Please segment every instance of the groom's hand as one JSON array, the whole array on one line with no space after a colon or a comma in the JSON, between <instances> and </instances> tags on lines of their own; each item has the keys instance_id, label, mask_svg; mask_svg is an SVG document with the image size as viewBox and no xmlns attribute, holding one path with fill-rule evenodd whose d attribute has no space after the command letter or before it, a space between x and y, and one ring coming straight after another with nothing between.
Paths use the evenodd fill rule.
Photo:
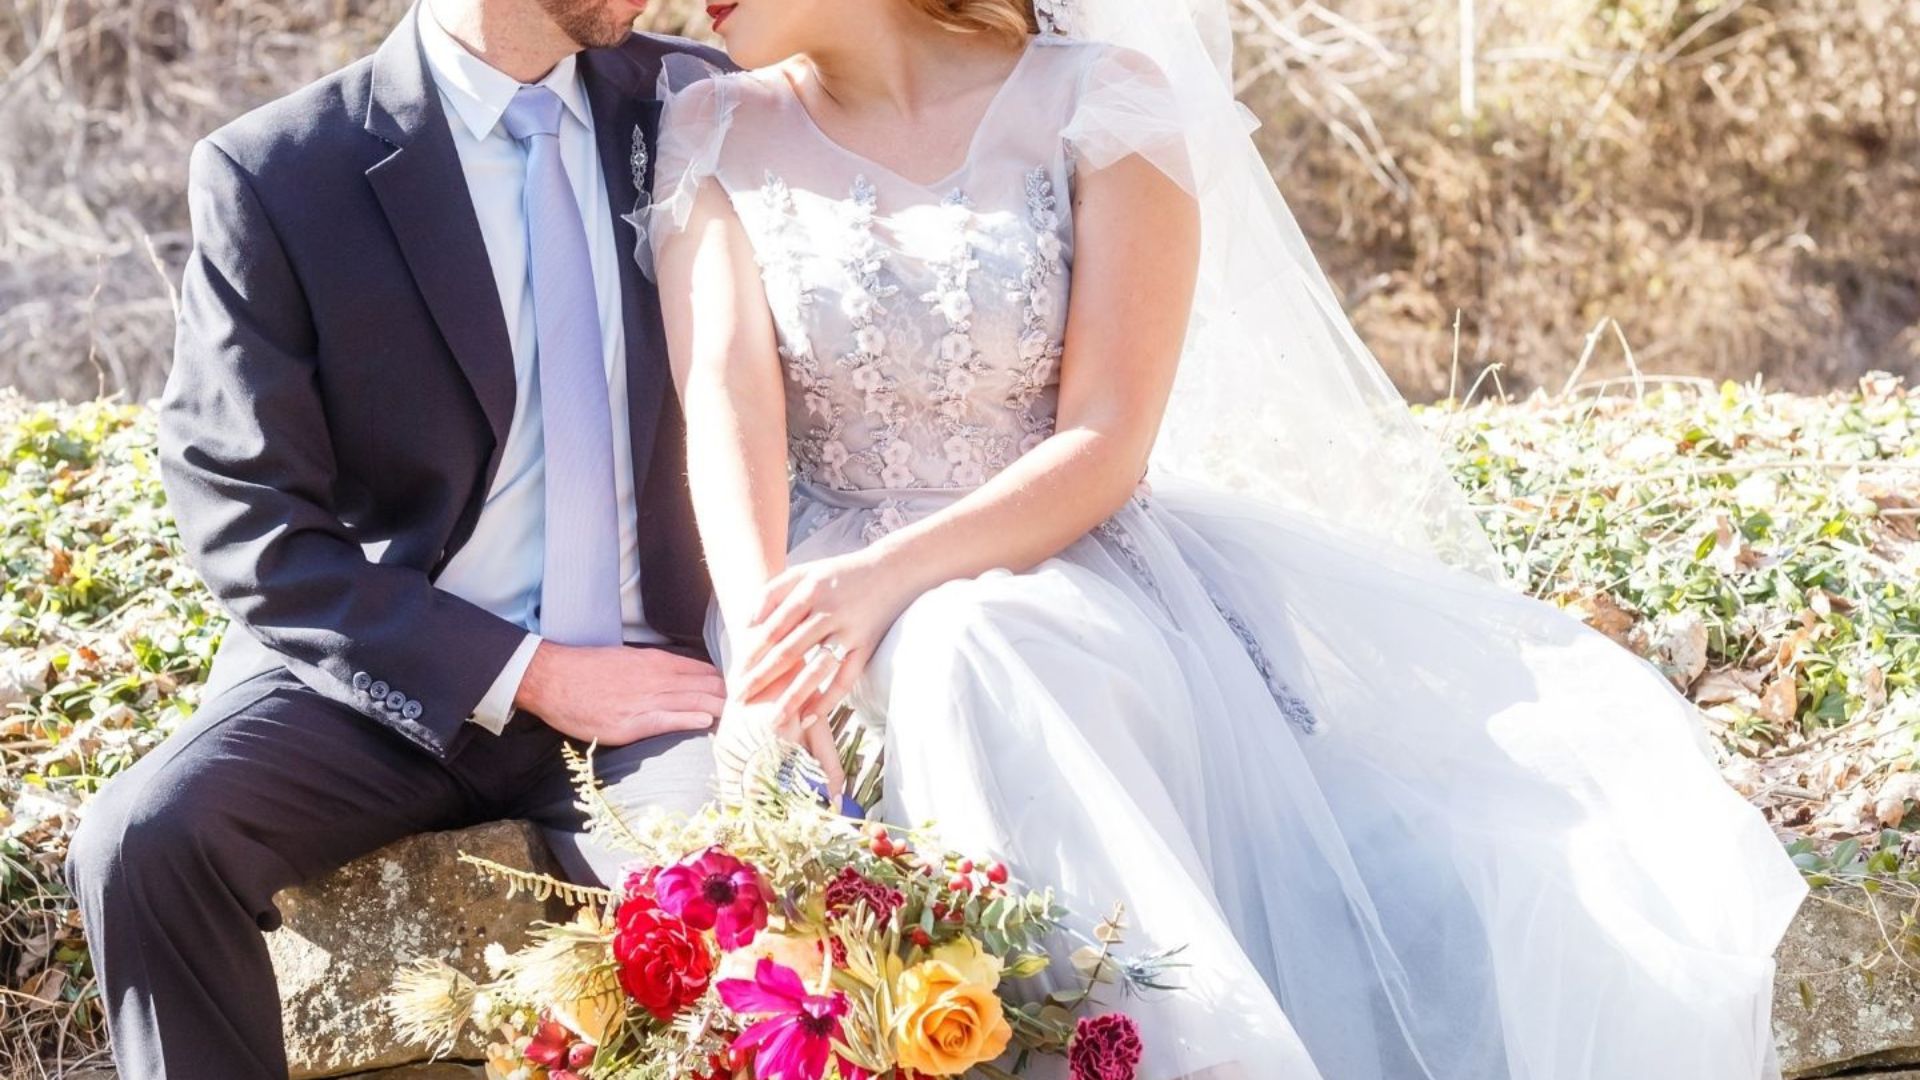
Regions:
<instances>
[{"instance_id":1,"label":"groom's hand","mask_svg":"<svg viewBox=\"0 0 1920 1080\"><path fill-rule=\"evenodd\" d=\"M725 707L725 689L721 675L713 665L664 650L648 648L564 646L542 640L522 680L514 705L540 717L549 727L580 741L620 747L662 733L709 730Z\"/></svg>"}]
</instances>

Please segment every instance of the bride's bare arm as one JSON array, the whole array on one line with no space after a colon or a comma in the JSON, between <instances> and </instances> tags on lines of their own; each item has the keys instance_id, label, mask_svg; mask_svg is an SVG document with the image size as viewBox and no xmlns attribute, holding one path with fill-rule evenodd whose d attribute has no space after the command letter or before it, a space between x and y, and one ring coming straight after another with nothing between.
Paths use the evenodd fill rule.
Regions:
<instances>
[{"instance_id":1,"label":"bride's bare arm","mask_svg":"<svg viewBox=\"0 0 1920 1080\"><path fill-rule=\"evenodd\" d=\"M785 568L789 510L784 389L774 326L750 242L723 191L710 179L699 190L685 229L663 241L656 255L659 287L675 382L686 414L691 493L702 543L723 617L730 628L746 627L769 580ZM822 725L801 731L791 718L783 725L773 697L745 694L732 683L718 738L725 741L763 724L806 746L821 764L834 791L845 787L830 735Z\"/></svg>"},{"instance_id":2,"label":"bride's bare arm","mask_svg":"<svg viewBox=\"0 0 1920 1080\"><path fill-rule=\"evenodd\" d=\"M675 381L687 420L689 471L698 527L721 611L730 627L747 626L765 584L786 566L788 503L786 431L782 378L773 324L750 244L726 196L714 181L700 188L685 230L663 241L656 256L661 301Z\"/></svg>"},{"instance_id":3,"label":"bride's bare arm","mask_svg":"<svg viewBox=\"0 0 1920 1080\"><path fill-rule=\"evenodd\" d=\"M1081 179L1074 192L1075 251L1056 433L954 505L886 536L865 551L792 568L770 581L743 644L750 652L739 691L751 695L786 686L782 707L790 714L812 714L844 697L892 622L913 599L942 583L999 568L1026 570L1066 548L1125 504L1145 470L1171 388L1189 317L1199 258L1200 226L1197 205L1178 184L1137 155ZM823 640L838 643L849 658L837 664L807 650ZM825 692L811 695L805 688L820 685L836 665L839 670Z\"/></svg>"}]
</instances>

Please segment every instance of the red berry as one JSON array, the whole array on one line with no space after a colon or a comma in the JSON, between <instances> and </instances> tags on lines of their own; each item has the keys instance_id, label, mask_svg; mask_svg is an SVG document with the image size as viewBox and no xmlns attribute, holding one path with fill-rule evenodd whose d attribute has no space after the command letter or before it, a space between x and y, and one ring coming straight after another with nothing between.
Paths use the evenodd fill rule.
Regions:
<instances>
[{"instance_id":1,"label":"red berry","mask_svg":"<svg viewBox=\"0 0 1920 1080\"><path fill-rule=\"evenodd\" d=\"M971 883L970 879L962 876L955 876L948 883L949 890L956 892L964 892L969 891L971 887Z\"/></svg>"},{"instance_id":2,"label":"red berry","mask_svg":"<svg viewBox=\"0 0 1920 1080\"><path fill-rule=\"evenodd\" d=\"M990 864L986 872L989 880L995 884L1005 884L1009 878L1009 873L1005 865L997 861Z\"/></svg>"},{"instance_id":3,"label":"red berry","mask_svg":"<svg viewBox=\"0 0 1920 1080\"><path fill-rule=\"evenodd\" d=\"M874 838L871 843L871 849L874 855L883 858L888 858L896 852L890 838L883 834Z\"/></svg>"},{"instance_id":4,"label":"red berry","mask_svg":"<svg viewBox=\"0 0 1920 1080\"><path fill-rule=\"evenodd\" d=\"M596 1048L593 1044L581 1042L573 1045L568 1052L567 1067L576 1070L587 1068L593 1063Z\"/></svg>"},{"instance_id":5,"label":"red berry","mask_svg":"<svg viewBox=\"0 0 1920 1080\"><path fill-rule=\"evenodd\" d=\"M956 869L959 874L971 874L975 868L974 862L970 859L963 858L959 863Z\"/></svg>"},{"instance_id":6,"label":"red berry","mask_svg":"<svg viewBox=\"0 0 1920 1080\"><path fill-rule=\"evenodd\" d=\"M924 948L931 946L931 938L925 929L918 927L914 927L909 935L910 940L916 945Z\"/></svg>"}]
</instances>

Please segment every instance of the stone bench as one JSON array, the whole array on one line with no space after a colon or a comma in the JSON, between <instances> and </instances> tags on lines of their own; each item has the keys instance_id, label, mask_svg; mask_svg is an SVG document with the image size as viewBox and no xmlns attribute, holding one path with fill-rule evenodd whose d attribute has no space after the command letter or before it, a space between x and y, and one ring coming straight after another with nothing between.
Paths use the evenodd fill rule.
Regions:
<instances>
[{"instance_id":1,"label":"stone bench","mask_svg":"<svg viewBox=\"0 0 1920 1080\"><path fill-rule=\"evenodd\" d=\"M363 1073L419 1062L423 1052L399 1040L382 1000L398 965L425 956L439 956L465 972L483 973L483 948L496 940L511 950L526 943L526 929L536 921L565 919L571 913L557 902L536 900L524 891L509 900L504 886L457 858L462 852L520 869L556 870L536 829L525 822L499 822L461 831L425 834L403 840L351 864L313 885L284 892L276 899L285 919L282 928L266 936L279 981L290 1068L294 1079ZM394 1080L452 1080L481 1072L450 1066L443 1070L378 1073ZM485 1055L482 1043L470 1036L454 1056L476 1061Z\"/></svg>"},{"instance_id":2,"label":"stone bench","mask_svg":"<svg viewBox=\"0 0 1920 1080\"><path fill-rule=\"evenodd\" d=\"M423 1055L398 1041L381 998L398 962L435 954L470 972L484 971L480 951L491 941L517 948L531 922L566 917L565 908L525 895L506 900L503 888L456 858L461 851L518 868L552 870L538 833L525 823L502 822L463 831L411 837L352 864L313 886L289 891L279 898L286 924L268 938L280 982L290 1060L294 1079L367 1074L389 1080L462 1080L482 1074L469 1065L410 1066ZM1920 1080L1920 1047L1920 955L1902 962L1885 953L1887 939L1898 940L1906 901L1869 899L1856 889L1818 892L1802 909L1780 952L1773 1019L1783 1067L1789 1080L1835 1075ZM477 1061L483 1050L472 1040L456 1056ZM1871 975L1859 965L1882 953Z\"/></svg>"}]
</instances>

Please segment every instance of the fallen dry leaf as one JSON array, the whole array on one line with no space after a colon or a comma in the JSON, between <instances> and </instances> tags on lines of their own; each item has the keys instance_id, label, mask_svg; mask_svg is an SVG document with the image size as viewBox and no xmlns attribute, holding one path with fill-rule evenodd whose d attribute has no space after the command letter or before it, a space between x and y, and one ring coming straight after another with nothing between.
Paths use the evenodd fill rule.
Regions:
<instances>
[{"instance_id":1,"label":"fallen dry leaf","mask_svg":"<svg viewBox=\"0 0 1920 1080\"><path fill-rule=\"evenodd\" d=\"M1791 723L1797 714L1798 694L1797 679L1789 672L1778 677L1762 691L1756 714L1776 725L1785 726Z\"/></svg>"},{"instance_id":2,"label":"fallen dry leaf","mask_svg":"<svg viewBox=\"0 0 1920 1080\"><path fill-rule=\"evenodd\" d=\"M1881 785L1875 797L1874 813L1881 825L1888 828L1896 827L1906 817L1909 802L1920 798L1920 775L1907 772L1894 775Z\"/></svg>"},{"instance_id":3,"label":"fallen dry leaf","mask_svg":"<svg viewBox=\"0 0 1920 1080\"><path fill-rule=\"evenodd\" d=\"M1735 668L1724 668L1706 673L1694 686L1692 694L1693 700L1702 707L1732 702L1745 702L1750 710L1756 703L1764 681L1761 673Z\"/></svg>"}]
</instances>

